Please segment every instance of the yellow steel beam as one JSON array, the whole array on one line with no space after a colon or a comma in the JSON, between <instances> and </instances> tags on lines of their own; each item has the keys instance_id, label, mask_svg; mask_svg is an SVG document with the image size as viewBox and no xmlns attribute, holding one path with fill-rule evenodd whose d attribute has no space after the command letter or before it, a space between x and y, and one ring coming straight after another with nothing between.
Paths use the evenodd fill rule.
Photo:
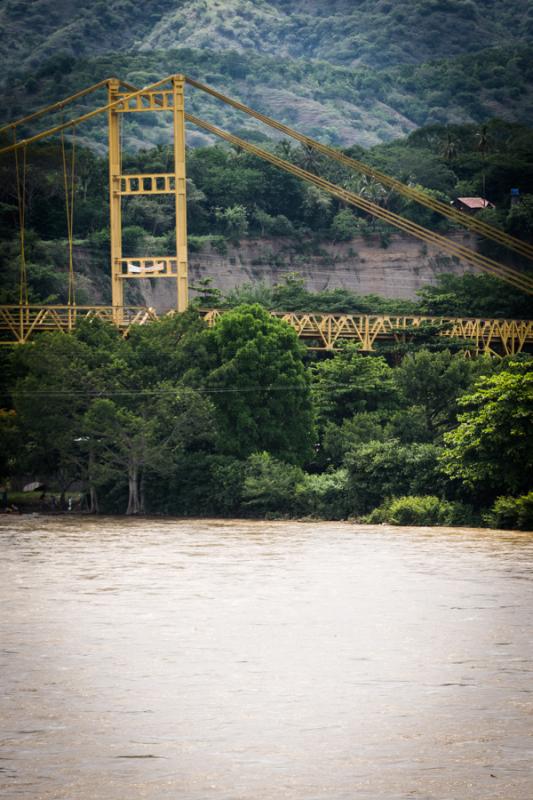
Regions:
<instances>
[{"instance_id":1,"label":"yellow steel beam","mask_svg":"<svg viewBox=\"0 0 533 800\"><path fill-rule=\"evenodd\" d=\"M48 113L63 109L67 105L77 100L106 86L110 79L105 79L72 95L59 101L42 108L26 116L0 127L0 134L4 133L43 116Z\"/></svg>"},{"instance_id":2,"label":"yellow steel beam","mask_svg":"<svg viewBox=\"0 0 533 800\"><path fill-rule=\"evenodd\" d=\"M173 194L175 191L175 173L144 173L140 174L124 174L120 176L120 195L127 195Z\"/></svg>"},{"instance_id":3,"label":"yellow steel beam","mask_svg":"<svg viewBox=\"0 0 533 800\"><path fill-rule=\"evenodd\" d=\"M466 341L473 352L502 355L512 355L523 351L526 346L533 346L533 320L524 320L381 314L350 314L309 312L269 312L274 316L285 320L311 349L336 350L343 341L354 341L365 352L373 351L375 343L382 340L401 341L427 326L438 329L436 336ZM95 318L114 324L126 335L133 325L142 325L158 319L154 309L141 306L127 306L121 309L120 324L116 322L115 308L111 306L70 306L66 305L28 306L0 306L0 345L24 344L35 334L43 332L70 332L81 320ZM217 309L209 309L199 312L207 324L212 327L225 311Z\"/></svg>"},{"instance_id":4,"label":"yellow steel beam","mask_svg":"<svg viewBox=\"0 0 533 800\"><path fill-rule=\"evenodd\" d=\"M533 246L494 227L485 222L451 207L440 201L413 187L408 186L386 174L309 137L225 95L220 92L187 76L186 80L188 84L239 110L290 137L295 139L352 169L371 177L402 195L444 216L477 233L503 245L528 258L533 260Z\"/></svg>"},{"instance_id":5,"label":"yellow steel beam","mask_svg":"<svg viewBox=\"0 0 533 800\"><path fill-rule=\"evenodd\" d=\"M114 322L120 325L122 310L124 303L124 283L120 280L121 274L120 260L122 256L122 236L120 183L121 167L120 118L117 113L114 104L119 88L119 82L116 78L108 82L108 111L109 163L109 188L111 279L112 303L114 310Z\"/></svg>"},{"instance_id":6,"label":"yellow steel beam","mask_svg":"<svg viewBox=\"0 0 533 800\"><path fill-rule=\"evenodd\" d=\"M121 93L119 96L126 102L118 107L117 111L121 113L132 113L150 111L173 111L173 105L174 95L172 89L162 89L158 90L145 90L139 95L132 99L129 93Z\"/></svg>"},{"instance_id":7,"label":"yellow steel beam","mask_svg":"<svg viewBox=\"0 0 533 800\"><path fill-rule=\"evenodd\" d=\"M400 341L426 326L440 328L436 336L467 341L474 352L501 355L512 355L523 351L525 345L533 345L533 320L489 319L403 315L336 314L313 312L269 312L274 316L282 319L295 329L298 335L313 349L333 351L338 348L342 341L352 341L358 344L363 352L372 351L376 342L380 340ZM211 328L224 312L216 308L200 312Z\"/></svg>"},{"instance_id":8,"label":"yellow steel beam","mask_svg":"<svg viewBox=\"0 0 533 800\"><path fill-rule=\"evenodd\" d=\"M54 135L62 131L86 121L98 115L114 109L116 110L128 100L161 86L171 81L173 76L169 76L147 87L135 91L128 95L119 98L114 101L61 124L59 124L47 130L26 139L23 139L11 145L0 149L0 155L8 153L25 147L36 142Z\"/></svg>"},{"instance_id":9,"label":"yellow steel beam","mask_svg":"<svg viewBox=\"0 0 533 800\"><path fill-rule=\"evenodd\" d=\"M121 280L133 278L133 279L154 278L172 278L177 279L178 275L178 261L177 257L162 256L160 257L138 257L120 258L117 278Z\"/></svg>"},{"instance_id":10,"label":"yellow steel beam","mask_svg":"<svg viewBox=\"0 0 533 800\"><path fill-rule=\"evenodd\" d=\"M177 284L177 309L180 313L188 308L188 257L187 234L186 199L186 165L185 136L184 85L184 76L178 75L172 77L173 103L173 139L175 179L175 210L176 232Z\"/></svg>"},{"instance_id":11,"label":"yellow steel beam","mask_svg":"<svg viewBox=\"0 0 533 800\"><path fill-rule=\"evenodd\" d=\"M71 332L79 322L85 319L97 318L116 325L123 333L127 333L133 324L145 324L158 318L153 309L142 306L126 306L121 309L120 323L117 323L116 309L112 306L32 305L23 306L15 305L2 305L0 309L0 345L23 344L30 340L34 334L44 332Z\"/></svg>"},{"instance_id":12,"label":"yellow steel beam","mask_svg":"<svg viewBox=\"0 0 533 800\"><path fill-rule=\"evenodd\" d=\"M518 272L428 229L389 211L355 194L288 162L269 152L247 142L207 122L187 113L185 119L223 139L292 174L317 186L332 195L365 211L390 224L415 236L428 244L432 244L449 253L456 256L528 293L533 294L533 279L523 273Z\"/></svg>"}]
</instances>

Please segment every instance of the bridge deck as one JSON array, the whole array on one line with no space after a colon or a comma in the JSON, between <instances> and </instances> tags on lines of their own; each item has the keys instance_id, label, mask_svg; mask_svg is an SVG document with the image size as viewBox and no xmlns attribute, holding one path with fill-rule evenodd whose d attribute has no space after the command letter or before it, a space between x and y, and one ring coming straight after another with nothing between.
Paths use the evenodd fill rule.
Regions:
<instances>
[{"instance_id":1,"label":"bridge deck","mask_svg":"<svg viewBox=\"0 0 533 800\"><path fill-rule=\"evenodd\" d=\"M380 314L360 314L288 312L270 312L275 316L284 320L294 328L299 336L311 348L329 351L335 350L342 341L350 340L358 343L363 351L372 351L376 342L381 340L402 341L425 329L437 336L467 341L472 352L505 355L517 354L533 344L533 320L444 317ZM71 332L80 320L96 318L115 324L127 335L132 325L141 325L157 319L157 315L153 309L141 306L116 307L106 306L30 305L26 306L0 305L0 344L7 345L25 343L36 333L47 331ZM224 310L207 309L200 312L209 326L214 325Z\"/></svg>"}]
</instances>

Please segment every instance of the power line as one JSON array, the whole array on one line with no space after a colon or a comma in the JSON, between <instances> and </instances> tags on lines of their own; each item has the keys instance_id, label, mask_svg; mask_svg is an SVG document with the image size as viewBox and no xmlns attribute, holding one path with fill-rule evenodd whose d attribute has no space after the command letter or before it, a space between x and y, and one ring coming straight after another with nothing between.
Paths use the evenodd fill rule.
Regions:
<instances>
[{"instance_id":1,"label":"power line","mask_svg":"<svg viewBox=\"0 0 533 800\"><path fill-rule=\"evenodd\" d=\"M296 384L287 384L278 386L273 385L240 387L201 387L197 388L189 387L182 387L175 389L160 389L152 390L148 389L87 391L81 390L48 390L20 391L14 390L10 393L16 397L29 397L33 396L54 397L58 396L63 397L78 396L92 398L102 398L116 396L135 396L142 395L147 397L173 395L177 395L181 392L190 392L202 394L225 394L238 393L298 391L307 391L316 388L308 384L304 385ZM336 388L360 388L360 383L338 383L334 382L320 385L320 390L326 390ZM9 396L5 392L4 397Z\"/></svg>"}]
</instances>

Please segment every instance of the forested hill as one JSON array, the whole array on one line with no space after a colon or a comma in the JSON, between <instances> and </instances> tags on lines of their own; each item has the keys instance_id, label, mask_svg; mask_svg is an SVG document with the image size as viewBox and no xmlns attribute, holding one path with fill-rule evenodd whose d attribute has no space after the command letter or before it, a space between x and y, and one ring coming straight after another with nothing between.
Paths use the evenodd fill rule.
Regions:
<instances>
[{"instance_id":1,"label":"forested hill","mask_svg":"<svg viewBox=\"0 0 533 800\"><path fill-rule=\"evenodd\" d=\"M5 34L0 49L4 62L34 67L60 50L73 56L115 50L134 52L183 47L221 51L253 52L292 58L318 59L345 66L366 65L379 68L402 63L418 63L436 58L448 58L494 46L513 45L530 40L533 35L533 4L528 0L403 0L400 4L387 0L231 0L152 0L148 3L139 3L134 0L93 0L81 5L65 0L9 0L4 5L0 18Z\"/></svg>"},{"instance_id":2,"label":"forested hill","mask_svg":"<svg viewBox=\"0 0 533 800\"><path fill-rule=\"evenodd\" d=\"M408 0L399 4L384 0L328 0L152 0L148 4L127 0L90 1L81 6L66 0L7 0L0 10L0 52L3 62L4 119L9 119L113 73L143 86L172 72L186 72L224 90L306 132L330 143L371 145L404 135L418 126L430 123L482 122L496 116L513 121L533 123L533 71L531 55L533 36L533 2L529 0ZM147 126L143 118L128 134L131 143L159 144L164 138L157 124ZM235 129L244 124L223 109L208 110L200 98L194 110ZM203 143L199 136L192 143Z\"/></svg>"}]
</instances>

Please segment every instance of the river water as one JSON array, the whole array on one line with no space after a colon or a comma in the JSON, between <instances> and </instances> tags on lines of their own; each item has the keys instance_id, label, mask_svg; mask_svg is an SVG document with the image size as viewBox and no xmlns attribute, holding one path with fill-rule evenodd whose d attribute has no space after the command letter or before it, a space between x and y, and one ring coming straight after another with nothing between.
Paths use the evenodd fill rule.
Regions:
<instances>
[{"instance_id":1,"label":"river water","mask_svg":"<svg viewBox=\"0 0 533 800\"><path fill-rule=\"evenodd\" d=\"M182 798L193 800L314 800L483 799L527 800L533 796L533 534L458 529L370 527L338 523L319 523L93 518L27 516L0 518L1 597L1 712L0 795L7 798L124 800Z\"/></svg>"}]
</instances>

